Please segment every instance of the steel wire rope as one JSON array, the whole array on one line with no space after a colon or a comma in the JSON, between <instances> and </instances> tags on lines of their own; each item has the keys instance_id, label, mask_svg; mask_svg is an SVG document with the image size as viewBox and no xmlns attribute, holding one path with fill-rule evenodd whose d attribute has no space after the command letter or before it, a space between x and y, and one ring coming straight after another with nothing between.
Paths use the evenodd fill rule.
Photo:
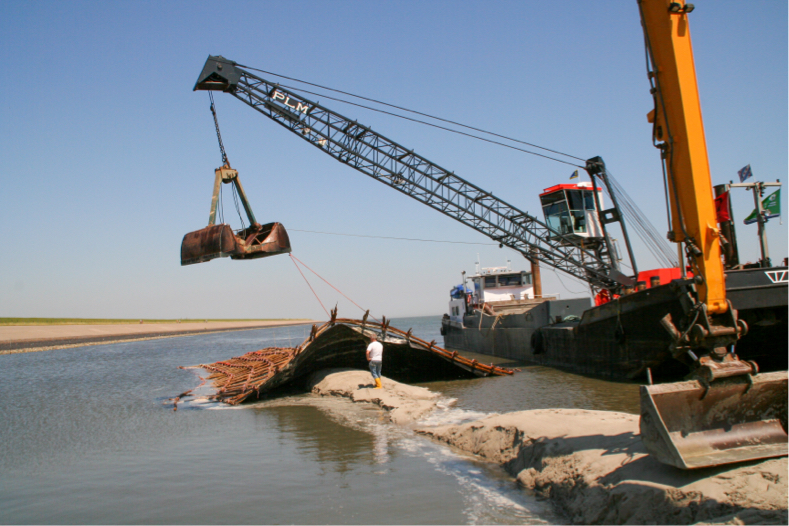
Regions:
<instances>
[{"instance_id":1,"label":"steel wire rope","mask_svg":"<svg viewBox=\"0 0 789 526\"><path fill-rule=\"evenodd\" d=\"M217 206L218 210L217 210L219 218L219 224L224 224L223 200L223 191L222 186L220 183L218 201ZM216 225L216 219L215 222Z\"/></svg>"},{"instance_id":2,"label":"steel wire rope","mask_svg":"<svg viewBox=\"0 0 789 526\"><path fill-rule=\"evenodd\" d=\"M312 292L328 317L330 317L330 315L309 282L306 277L301 270L296 262L295 258L290 253L291 261L292 261Z\"/></svg>"},{"instance_id":3,"label":"steel wire rope","mask_svg":"<svg viewBox=\"0 0 789 526\"><path fill-rule=\"evenodd\" d=\"M581 294L584 292L577 292L572 290L564 284L564 283L559 274L556 270L552 269L550 269L560 282L563 287L568 291L573 294ZM579 279L571 276L569 277L578 281L580 285L581 284ZM583 284L585 285L589 285L591 289L591 285L587 283Z\"/></svg>"},{"instance_id":4,"label":"steel wire rope","mask_svg":"<svg viewBox=\"0 0 789 526\"><path fill-rule=\"evenodd\" d=\"M610 172L607 172L608 178L619 202L626 216L634 226L639 236L659 263L669 267L677 265L676 257L667 242L658 232L653 225L631 197L627 194L622 186L613 176Z\"/></svg>"},{"instance_id":5,"label":"steel wire rope","mask_svg":"<svg viewBox=\"0 0 789 526\"><path fill-rule=\"evenodd\" d=\"M241 222L241 230L246 230L245 222L240 211L237 192L235 185L232 185L232 193L235 206L238 215Z\"/></svg>"},{"instance_id":6,"label":"steel wire rope","mask_svg":"<svg viewBox=\"0 0 789 526\"><path fill-rule=\"evenodd\" d=\"M498 246L498 243L490 243L468 242L459 241L439 240L394 237L388 236L378 236L353 234L337 233L317 231L307 230L303 230L288 228L288 231L311 233L352 237L357 237L379 239L404 240L407 241L430 242L439 243L464 244L473 245Z\"/></svg>"},{"instance_id":7,"label":"steel wire rope","mask_svg":"<svg viewBox=\"0 0 789 526\"><path fill-rule=\"evenodd\" d=\"M292 86L281 85L284 87L293 91L307 93L337 101L343 103L403 119L468 137L476 139L533 155L583 169L586 165L580 165L576 163L566 161L542 154L500 142L446 127L379 109L323 94ZM571 158L581 159L576 157L567 155Z\"/></svg>"},{"instance_id":8,"label":"steel wire rope","mask_svg":"<svg viewBox=\"0 0 789 526\"><path fill-rule=\"evenodd\" d=\"M637 234L645 244L649 251L659 263L667 266L671 266L671 262L665 258L665 254L660 249L659 245L660 239L654 237L652 233L653 228L650 223L640 216L634 208L634 204L623 197L621 191L616 191L617 196L624 214L633 226Z\"/></svg>"},{"instance_id":9,"label":"steel wire rope","mask_svg":"<svg viewBox=\"0 0 789 526\"><path fill-rule=\"evenodd\" d=\"M220 150L222 157L223 165L227 165L229 167L229 162L223 143L221 136L218 120L217 113L216 113L213 95L213 92L209 91L210 105L210 110L212 113L215 125Z\"/></svg>"},{"instance_id":10,"label":"steel wire rope","mask_svg":"<svg viewBox=\"0 0 789 526\"><path fill-rule=\"evenodd\" d=\"M360 306L338 289L335 287L316 272L292 254L289 254L291 258L297 261L302 265L309 270L318 277L352 303L365 313L367 310ZM380 323L380 320L371 315L369 316Z\"/></svg>"},{"instance_id":11,"label":"steel wire rope","mask_svg":"<svg viewBox=\"0 0 789 526\"><path fill-rule=\"evenodd\" d=\"M449 119L446 119L396 105L388 103L375 99L332 88L318 84L260 69L238 64L241 67L301 83L368 101L394 108L458 126L526 145L567 157L583 161L585 161L585 159L527 142L472 126L463 124Z\"/></svg>"}]
</instances>

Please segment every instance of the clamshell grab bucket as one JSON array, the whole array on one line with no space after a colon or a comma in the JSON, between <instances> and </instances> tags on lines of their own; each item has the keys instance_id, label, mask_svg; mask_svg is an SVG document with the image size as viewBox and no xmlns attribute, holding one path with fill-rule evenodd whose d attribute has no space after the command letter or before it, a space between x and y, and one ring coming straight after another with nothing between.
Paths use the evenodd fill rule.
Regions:
<instances>
[{"instance_id":1,"label":"clamshell grab bucket","mask_svg":"<svg viewBox=\"0 0 789 526\"><path fill-rule=\"evenodd\" d=\"M257 222L236 171L226 161L225 165L215 170L215 178L208 227L188 233L183 238L181 248L181 266L209 261L221 257L229 257L233 259L256 259L291 252L289 237L284 227L276 222L261 225ZM232 184L243 206L251 226L234 233L230 226L226 224L215 225L221 184Z\"/></svg>"},{"instance_id":2,"label":"clamshell grab bucket","mask_svg":"<svg viewBox=\"0 0 789 526\"><path fill-rule=\"evenodd\" d=\"M264 225L254 225L235 234L228 224L210 225L200 230L188 233L184 236L181 247L181 266L205 262L220 257L229 257L233 259L256 259L291 252L291 248L288 235L284 227L279 223L271 223Z\"/></svg>"},{"instance_id":3,"label":"clamshell grab bucket","mask_svg":"<svg viewBox=\"0 0 789 526\"><path fill-rule=\"evenodd\" d=\"M738 376L717 380L708 388L696 380L673 383L641 386L641 410L640 427L642 440L648 452L660 462L684 469L691 469L787 455L787 371Z\"/></svg>"}]
</instances>

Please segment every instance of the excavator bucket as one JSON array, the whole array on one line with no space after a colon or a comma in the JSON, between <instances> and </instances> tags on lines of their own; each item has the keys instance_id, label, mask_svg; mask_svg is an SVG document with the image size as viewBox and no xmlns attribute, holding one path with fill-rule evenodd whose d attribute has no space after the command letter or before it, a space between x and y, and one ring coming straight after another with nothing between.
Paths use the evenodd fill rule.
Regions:
<instances>
[{"instance_id":1,"label":"excavator bucket","mask_svg":"<svg viewBox=\"0 0 789 526\"><path fill-rule=\"evenodd\" d=\"M235 234L228 224L210 225L200 230L188 233L184 236L181 247L181 266L205 262L220 257L231 257L231 259L254 259L292 252L288 235L284 227L279 223L270 223L265 225L254 225Z\"/></svg>"},{"instance_id":2,"label":"excavator bucket","mask_svg":"<svg viewBox=\"0 0 789 526\"><path fill-rule=\"evenodd\" d=\"M787 455L787 371L733 377L716 380L708 388L696 380L673 383L641 386L641 410L640 427L642 440L648 452L661 462L683 469L692 469Z\"/></svg>"}]
</instances>

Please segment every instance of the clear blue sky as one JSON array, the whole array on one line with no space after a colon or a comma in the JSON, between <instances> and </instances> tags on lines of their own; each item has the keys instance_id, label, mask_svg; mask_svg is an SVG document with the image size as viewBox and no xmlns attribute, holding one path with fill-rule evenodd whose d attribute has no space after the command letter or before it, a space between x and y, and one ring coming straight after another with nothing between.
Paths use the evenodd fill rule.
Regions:
<instances>
[{"instance_id":1,"label":"clear blue sky","mask_svg":"<svg viewBox=\"0 0 789 526\"><path fill-rule=\"evenodd\" d=\"M178 255L183 234L206 226L214 169L221 164L206 93L191 90L208 54L220 54L235 61L441 116L586 158L599 155L661 233L667 231L659 160L645 116L652 104L645 72L643 40L636 1L342 2L3 2L0 33L5 65L0 72L0 142L3 219L0 225L0 316L55 317L326 317L287 255L249 262L221 260L181 268ZM376 317L443 314L450 289L480 256L482 266L529 267L517 253L490 245L484 236L331 159L227 94L215 95L225 145L260 222L280 221L289 229L294 254ZM714 183L736 179L737 170L749 163L757 180L787 179L787 2L776 1L698 0L690 21ZM323 104L363 123L519 207L541 217L537 197L543 188L569 180L571 167L325 100ZM585 294L585 285L544 270L545 293ZM481 245L427 243L317 235L297 230L473 242ZM338 302L342 316L359 317L360 311L308 273L327 308ZM770 250L775 261L787 256L787 224L768 223ZM742 259L757 260L756 226L739 226ZM751 194L741 189L733 199L739 222L754 208ZM642 267L653 265L645 249L638 247Z\"/></svg>"}]
</instances>

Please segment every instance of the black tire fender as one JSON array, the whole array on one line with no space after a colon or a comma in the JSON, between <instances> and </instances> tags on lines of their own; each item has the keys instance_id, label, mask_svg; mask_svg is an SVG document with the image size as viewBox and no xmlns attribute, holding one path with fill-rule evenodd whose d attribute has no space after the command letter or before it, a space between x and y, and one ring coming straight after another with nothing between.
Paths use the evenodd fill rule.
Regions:
<instances>
[{"instance_id":1,"label":"black tire fender","mask_svg":"<svg viewBox=\"0 0 789 526\"><path fill-rule=\"evenodd\" d=\"M544 349L543 335L539 329L534 331L531 337L530 344L531 344L532 354L536 355L542 353Z\"/></svg>"}]
</instances>

